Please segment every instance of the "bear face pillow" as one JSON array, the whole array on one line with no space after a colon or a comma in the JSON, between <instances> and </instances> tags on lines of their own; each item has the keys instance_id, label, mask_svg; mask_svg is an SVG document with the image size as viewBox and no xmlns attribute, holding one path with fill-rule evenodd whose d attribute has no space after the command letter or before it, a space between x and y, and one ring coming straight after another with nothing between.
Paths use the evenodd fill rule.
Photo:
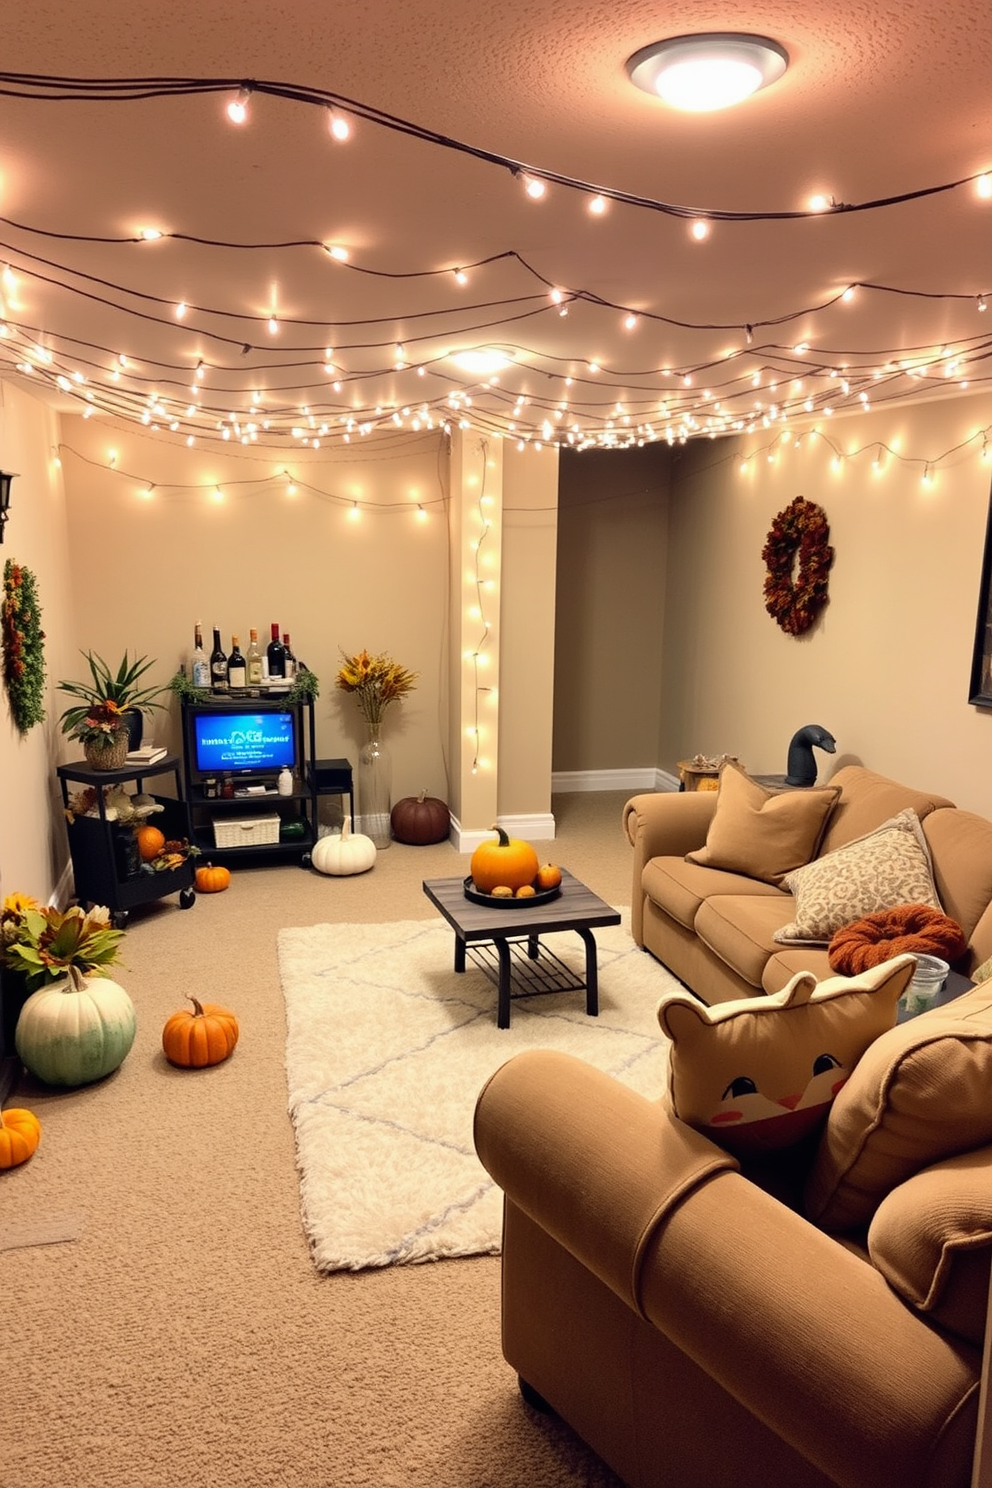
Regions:
<instances>
[{"instance_id":1,"label":"bear face pillow","mask_svg":"<svg viewBox=\"0 0 992 1488\"><path fill-rule=\"evenodd\" d=\"M823 1126L832 1102L868 1046L896 1023L898 1001L915 971L916 957L904 954L853 978L833 977L818 984L812 972L799 972L780 993L707 1007L687 992L675 992L663 998L658 1009L659 1024L670 1039L669 1090L673 1108L678 1117L739 1157L760 1157L795 1146Z\"/></svg>"}]
</instances>

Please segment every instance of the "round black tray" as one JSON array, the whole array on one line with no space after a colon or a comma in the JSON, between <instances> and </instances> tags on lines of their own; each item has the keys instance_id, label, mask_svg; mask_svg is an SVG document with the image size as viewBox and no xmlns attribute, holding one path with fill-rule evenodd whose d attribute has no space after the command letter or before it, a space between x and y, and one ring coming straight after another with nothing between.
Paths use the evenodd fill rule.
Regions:
<instances>
[{"instance_id":1,"label":"round black tray","mask_svg":"<svg viewBox=\"0 0 992 1488\"><path fill-rule=\"evenodd\" d=\"M561 895L561 885L549 889L536 891L534 895L521 898L497 896L477 890L470 875L464 879L464 894L471 902L488 907L520 907L540 905L551 901Z\"/></svg>"}]
</instances>

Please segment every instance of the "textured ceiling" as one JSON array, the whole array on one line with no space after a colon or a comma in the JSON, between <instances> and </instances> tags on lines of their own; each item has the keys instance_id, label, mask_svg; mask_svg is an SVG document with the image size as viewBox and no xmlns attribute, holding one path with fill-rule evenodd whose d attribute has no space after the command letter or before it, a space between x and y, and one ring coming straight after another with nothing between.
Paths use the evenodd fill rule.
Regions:
<instances>
[{"instance_id":1,"label":"textured ceiling","mask_svg":"<svg viewBox=\"0 0 992 1488\"><path fill-rule=\"evenodd\" d=\"M46 0L6 0L0 110L0 259L8 265L0 367L99 417L137 419L200 446L231 437L286 451L358 437L390 437L457 419L522 438L604 444L715 433L984 384L991 317L978 308L992 288L992 206L969 179L992 168L992 27L979 0L738 4L522 0L452 6L449 0L343 0L320 4L173 0L158 8L108 0L84 8ZM629 85L624 60L652 39L709 28L770 34L791 54L787 76L734 111L680 116ZM244 127L227 122L228 89L134 101L15 96L19 75L69 79L253 80L319 95L312 103L255 90ZM492 387L453 366L451 351L490 344L512 349L515 361ZM361 104L347 144L330 140L322 94ZM507 162L575 180L531 203ZM808 215L814 191L850 208L904 194L917 198L875 208ZM640 199L591 216L589 186ZM370 110L446 140L438 143L361 116ZM692 216L712 220L704 243L689 236ZM321 243L346 245L348 265L333 264ZM152 224L167 234L154 244L133 239ZM450 271L473 264L463 285Z\"/></svg>"}]
</instances>

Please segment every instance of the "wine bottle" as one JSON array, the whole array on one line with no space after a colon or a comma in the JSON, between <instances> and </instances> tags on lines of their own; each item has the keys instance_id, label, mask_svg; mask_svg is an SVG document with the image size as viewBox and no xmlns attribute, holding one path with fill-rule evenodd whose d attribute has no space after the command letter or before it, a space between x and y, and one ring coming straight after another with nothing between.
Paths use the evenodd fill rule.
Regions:
<instances>
[{"instance_id":1,"label":"wine bottle","mask_svg":"<svg viewBox=\"0 0 992 1488\"><path fill-rule=\"evenodd\" d=\"M192 683L195 687L206 688L210 687L210 664L203 645L202 622L198 620L195 624L195 637L194 648L191 658L191 677Z\"/></svg>"},{"instance_id":2,"label":"wine bottle","mask_svg":"<svg viewBox=\"0 0 992 1488\"><path fill-rule=\"evenodd\" d=\"M248 686L252 687L260 685L263 679L262 658L261 651L258 644L258 634L256 629L251 628L249 645L246 653L247 681Z\"/></svg>"},{"instance_id":3,"label":"wine bottle","mask_svg":"<svg viewBox=\"0 0 992 1488\"><path fill-rule=\"evenodd\" d=\"M282 638L285 652L285 666L284 675L287 681L291 681L295 679L297 672L297 664L295 656L291 649L289 633L284 633Z\"/></svg>"},{"instance_id":4,"label":"wine bottle","mask_svg":"<svg viewBox=\"0 0 992 1488\"><path fill-rule=\"evenodd\" d=\"M247 667L245 658L240 649L239 639L238 635L232 635L232 650L227 660L228 684L230 689L244 689L247 685Z\"/></svg>"},{"instance_id":5,"label":"wine bottle","mask_svg":"<svg viewBox=\"0 0 992 1488\"><path fill-rule=\"evenodd\" d=\"M228 692L228 664L227 657L221 642L221 636L219 627L214 626L213 631L214 644L210 659L211 684L214 691Z\"/></svg>"},{"instance_id":6,"label":"wine bottle","mask_svg":"<svg viewBox=\"0 0 992 1488\"><path fill-rule=\"evenodd\" d=\"M280 638L279 624L274 621L271 625L271 639L267 647L268 673L271 680L283 680L285 676L285 648Z\"/></svg>"}]
</instances>

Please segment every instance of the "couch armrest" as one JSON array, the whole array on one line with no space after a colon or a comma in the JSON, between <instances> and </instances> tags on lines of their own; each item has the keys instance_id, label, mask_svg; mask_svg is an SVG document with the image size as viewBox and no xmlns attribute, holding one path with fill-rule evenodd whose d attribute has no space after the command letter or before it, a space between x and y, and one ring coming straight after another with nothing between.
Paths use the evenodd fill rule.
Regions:
<instances>
[{"instance_id":1,"label":"couch armrest","mask_svg":"<svg viewBox=\"0 0 992 1488\"><path fill-rule=\"evenodd\" d=\"M683 1205L670 1211L655 1233L642 1266L641 1304L648 1320L760 1420L840 1486L884 1488L966 1482L974 1439L981 1358L975 1349L928 1326L908 1309L869 1262L837 1242L738 1173L725 1172L695 1190Z\"/></svg>"},{"instance_id":2,"label":"couch armrest","mask_svg":"<svg viewBox=\"0 0 992 1488\"><path fill-rule=\"evenodd\" d=\"M580 1059L553 1051L535 1050L514 1056L491 1077L478 1098L475 1117L475 1145L481 1161L511 1201L633 1308L639 1309L639 1275L645 1250L660 1220L689 1193L715 1173L739 1166L734 1158L677 1119L663 1102L652 1102Z\"/></svg>"},{"instance_id":3,"label":"couch armrest","mask_svg":"<svg viewBox=\"0 0 992 1488\"><path fill-rule=\"evenodd\" d=\"M914 1488L967 1481L975 1428L980 1360L976 1349L938 1333L912 1314L873 1267L742 1176L734 1159L675 1118L663 1102L651 1102L573 1056L533 1050L513 1057L491 1077L477 1102L475 1140L480 1159L512 1203L751 1412L836 1483L851 1488Z\"/></svg>"},{"instance_id":4,"label":"couch armrest","mask_svg":"<svg viewBox=\"0 0 992 1488\"><path fill-rule=\"evenodd\" d=\"M662 856L681 857L705 845L708 829L715 810L718 793L714 791L650 793L633 796L623 808L623 828L634 849L631 902L631 932L636 944L643 946L643 912L644 894L641 884L643 869L652 858Z\"/></svg>"}]
</instances>

